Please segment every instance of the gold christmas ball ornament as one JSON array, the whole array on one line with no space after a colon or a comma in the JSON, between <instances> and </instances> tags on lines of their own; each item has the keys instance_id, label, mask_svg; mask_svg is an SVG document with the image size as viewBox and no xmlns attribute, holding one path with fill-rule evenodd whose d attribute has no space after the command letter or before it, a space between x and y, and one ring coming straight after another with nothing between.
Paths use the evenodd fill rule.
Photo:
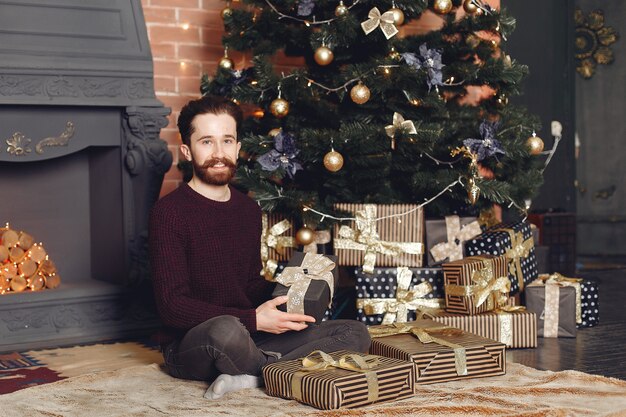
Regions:
<instances>
[{"instance_id":1,"label":"gold christmas ball ornament","mask_svg":"<svg viewBox=\"0 0 626 417\"><path fill-rule=\"evenodd\" d=\"M227 6L221 10L221 15L222 19L224 19L231 16L232 14L232 10L231 8Z\"/></svg>"},{"instance_id":2,"label":"gold christmas ball ornament","mask_svg":"<svg viewBox=\"0 0 626 417\"><path fill-rule=\"evenodd\" d=\"M234 67L234 62L227 56L225 56L221 58L218 64L220 68L227 70L233 69Z\"/></svg>"},{"instance_id":3,"label":"gold christmas ball ornament","mask_svg":"<svg viewBox=\"0 0 626 417\"><path fill-rule=\"evenodd\" d=\"M343 1L340 1L338 6L336 7L335 11L335 15L339 17L348 14L349 10L344 4Z\"/></svg>"},{"instance_id":4,"label":"gold christmas ball ornament","mask_svg":"<svg viewBox=\"0 0 626 417\"><path fill-rule=\"evenodd\" d=\"M534 133L533 134L533 135L527 139L526 144L528 146L530 154L533 155L540 155L544 148L544 144L543 140Z\"/></svg>"},{"instance_id":5,"label":"gold christmas ball ornament","mask_svg":"<svg viewBox=\"0 0 626 417\"><path fill-rule=\"evenodd\" d=\"M370 98L371 94L369 88L360 82L352 88L350 92L350 96L353 102L357 104L363 104L367 102Z\"/></svg>"},{"instance_id":6,"label":"gold christmas ball ornament","mask_svg":"<svg viewBox=\"0 0 626 417\"><path fill-rule=\"evenodd\" d=\"M433 7L433 8L437 13L441 14L445 14L449 13L452 9L453 5L451 0L434 0Z\"/></svg>"},{"instance_id":7,"label":"gold christmas ball ornament","mask_svg":"<svg viewBox=\"0 0 626 417\"><path fill-rule=\"evenodd\" d=\"M334 55L331 49L326 46L322 46L317 48L314 54L314 59L318 65L323 66L328 65L334 60Z\"/></svg>"},{"instance_id":8,"label":"gold christmas ball ornament","mask_svg":"<svg viewBox=\"0 0 626 417\"><path fill-rule=\"evenodd\" d=\"M342 168L344 163L344 159L342 155L338 152L333 149L324 156L323 161L324 166L328 171L333 172L337 172Z\"/></svg>"},{"instance_id":9,"label":"gold christmas ball ornament","mask_svg":"<svg viewBox=\"0 0 626 417\"><path fill-rule=\"evenodd\" d=\"M279 134L282 130L281 128L272 128L268 133L268 134L270 137L274 137Z\"/></svg>"},{"instance_id":10,"label":"gold christmas ball ornament","mask_svg":"<svg viewBox=\"0 0 626 417\"><path fill-rule=\"evenodd\" d=\"M475 2L475 0L464 0L463 3L463 8L467 14L472 14L476 13L479 9Z\"/></svg>"},{"instance_id":11,"label":"gold christmas ball ornament","mask_svg":"<svg viewBox=\"0 0 626 417\"><path fill-rule=\"evenodd\" d=\"M310 228L305 226L301 228L296 232L296 240L299 245L305 246L313 242L315 238L315 232Z\"/></svg>"},{"instance_id":12,"label":"gold christmas ball ornament","mask_svg":"<svg viewBox=\"0 0 626 417\"><path fill-rule=\"evenodd\" d=\"M286 100L281 98L277 98L270 103L270 110L272 114L276 117L281 118L286 116L289 112L289 104Z\"/></svg>"},{"instance_id":13,"label":"gold christmas ball ornament","mask_svg":"<svg viewBox=\"0 0 626 417\"><path fill-rule=\"evenodd\" d=\"M388 10L393 13L393 22L395 26L400 26L404 23L405 19L405 18L404 14L402 10L396 7L391 8L393 9Z\"/></svg>"}]
</instances>

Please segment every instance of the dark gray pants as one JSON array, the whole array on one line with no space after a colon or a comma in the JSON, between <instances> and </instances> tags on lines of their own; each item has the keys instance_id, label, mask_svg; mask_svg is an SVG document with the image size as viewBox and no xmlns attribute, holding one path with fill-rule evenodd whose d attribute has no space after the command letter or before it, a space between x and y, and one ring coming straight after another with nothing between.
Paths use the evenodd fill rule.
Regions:
<instances>
[{"instance_id":1,"label":"dark gray pants","mask_svg":"<svg viewBox=\"0 0 626 417\"><path fill-rule=\"evenodd\" d=\"M335 320L325 321L318 325L312 324L302 331L291 331L278 335L262 332L251 335L236 317L225 315L210 319L188 331L182 339L171 343L163 349L165 368L170 375L180 378L212 382L219 374L241 375L239 374L260 375L262 367L278 360L289 360L303 357L315 350L330 352L341 350L365 352L369 349L370 341L366 326L360 322L352 320Z\"/></svg>"}]
</instances>

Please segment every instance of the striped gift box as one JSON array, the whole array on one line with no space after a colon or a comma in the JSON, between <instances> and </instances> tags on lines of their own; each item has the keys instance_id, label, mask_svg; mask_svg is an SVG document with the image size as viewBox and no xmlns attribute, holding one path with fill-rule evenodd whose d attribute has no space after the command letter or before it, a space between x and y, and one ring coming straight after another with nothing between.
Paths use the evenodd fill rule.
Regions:
<instances>
[{"instance_id":1,"label":"striped gift box","mask_svg":"<svg viewBox=\"0 0 626 417\"><path fill-rule=\"evenodd\" d=\"M443 266L444 274L444 282L445 288L450 285L459 286L465 286L476 285L472 280L473 273L484 268L484 261L489 260L493 269L493 278L508 277L508 262L505 256L500 256L496 257L489 255L478 256L470 257L444 264ZM451 295L446 288L446 312L457 313L472 315L494 310L496 306L488 300L477 307L474 302L475 295Z\"/></svg>"},{"instance_id":2,"label":"striped gift box","mask_svg":"<svg viewBox=\"0 0 626 417\"><path fill-rule=\"evenodd\" d=\"M378 389L375 401L372 401L372 391L368 384L368 378L365 372L359 372L335 368L328 368L324 370L312 372L303 372L300 386L301 398L295 398L293 391L294 375L302 371L302 360L296 360L276 362L263 368L263 374L267 394L272 396L296 400L322 410L359 407L375 402L383 402L413 397L415 376L413 363L386 357L379 357L377 366L372 369ZM336 360L347 354L355 354L355 352L339 351L329 354Z\"/></svg>"},{"instance_id":3,"label":"striped gift box","mask_svg":"<svg viewBox=\"0 0 626 417\"><path fill-rule=\"evenodd\" d=\"M464 361L466 370L465 374L459 372L457 366L459 350L436 343L423 343L412 334L402 334L377 338L373 338L370 353L413 362L416 369L416 384L429 384L462 379L502 375L506 373L505 344L457 329L453 331L432 332L433 336L463 348ZM426 319L402 324L420 328L440 328L442 324ZM385 326L371 326L371 328L377 328Z\"/></svg>"},{"instance_id":4,"label":"striped gift box","mask_svg":"<svg viewBox=\"0 0 626 417\"><path fill-rule=\"evenodd\" d=\"M286 219L278 213L264 213L267 217L267 228L264 232L264 234L270 233L271 228L284 220L287 220L291 226L277 237L279 241L283 244L282 248L279 250L273 247L268 247L269 259L280 262L285 262L290 260L296 247L295 236L295 225L292 219Z\"/></svg>"},{"instance_id":5,"label":"striped gift box","mask_svg":"<svg viewBox=\"0 0 626 417\"><path fill-rule=\"evenodd\" d=\"M422 249L420 254L413 254L403 253L396 257L377 253L375 262L375 266L397 267L395 266L421 267L423 263L424 246L423 209L414 204L377 204L372 206L376 207L375 218L381 218L379 220L372 222L381 242L393 242L414 243L420 245ZM348 266L360 266L364 264L365 250L337 248L340 227L344 225L349 227L358 233L356 222L352 222L334 226L334 253L338 258L339 265ZM348 212L354 214L364 211L367 205L363 204L340 203L334 205L335 210ZM411 212L405 215L396 216L407 212Z\"/></svg>"},{"instance_id":6,"label":"striped gift box","mask_svg":"<svg viewBox=\"0 0 626 417\"><path fill-rule=\"evenodd\" d=\"M513 311L509 312L504 311L500 312L489 312L477 315L470 316L443 312L433 314L431 319L449 326L458 328L469 333L473 333L486 338L495 340L505 344L509 348L533 348L537 347L537 319L535 313L527 311Z\"/></svg>"}]
</instances>

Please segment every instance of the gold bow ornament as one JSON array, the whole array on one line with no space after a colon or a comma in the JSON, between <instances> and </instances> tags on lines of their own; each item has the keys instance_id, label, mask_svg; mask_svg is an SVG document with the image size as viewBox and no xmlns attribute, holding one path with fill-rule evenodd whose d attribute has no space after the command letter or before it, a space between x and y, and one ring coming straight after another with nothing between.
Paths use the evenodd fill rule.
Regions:
<instances>
[{"instance_id":1,"label":"gold bow ornament","mask_svg":"<svg viewBox=\"0 0 626 417\"><path fill-rule=\"evenodd\" d=\"M323 255L306 253L300 266L290 266L285 268L282 273L276 277L276 282L290 288L288 289L287 313L305 314L304 309L304 301L306 293L312 280L320 280L326 282L330 289L330 298L327 306L330 307L333 298L334 286L334 278L332 271L335 267L335 263L327 257Z\"/></svg>"},{"instance_id":2,"label":"gold bow ornament","mask_svg":"<svg viewBox=\"0 0 626 417\"><path fill-rule=\"evenodd\" d=\"M330 243L331 239L331 232L328 230L320 230L314 232L314 238L312 242L308 244L303 246L303 253L310 253L317 254L318 249L317 245Z\"/></svg>"},{"instance_id":3,"label":"gold bow ornament","mask_svg":"<svg viewBox=\"0 0 626 417\"><path fill-rule=\"evenodd\" d=\"M424 253L424 245L420 242L397 242L381 241L376 226L376 205L372 204L366 204L363 210L358 210L355 214L357 231L346 225L342 225L339 230L338 235L334 242L334 248L339 249L365 251L364 257L363 270L366 273L373 273L376 260L377 253L394 257L404 254L409 254L420 255Z\"/></svg>"},{"instance_id":4,"label":"gold bow ornament","mask_svg":"<svg viewBox=\"0 0 626 417\"><path fill-rule=\"evenodd\" d=\"M510 290L510 282L507 276L496 277L494 271L494 258L490 259L482 259L482 268L475 269L472 273L471 280L474 284L464 285L449 284L445 285L445 295L466 297L470 298L474 306L478 308L486 303L484 311L491 311L506 304Z\"/></svg>"},{"instance_id":5,"label":"gold bow ornament","mask_svg":"<svg viewBox=\"0 0 626 417\"><path fill-rule=\"evenodd\" d=\"M389 39L398 33L398 29L394 25L394 13L390 10L382 14L380 12L378 8L374 7L368 12L368 20L361 23L361 26L366 35L367 35L373 31L378 27L380 27L387 40Z\"/></svg>"},{"instance_id":6,"label":"gold bow ornament","mask_svg":"<svg viewBox=\"0 0 626 417\"><path fill-rule=\"evenodd\" d=\"M269 281L273 281L278 264L276 260L270 258L270 248L274 249L279 255L285 255L285 248L296 248L295 238L288 236L280 236L292 227L291 223L286 219L279 222L270 227L267 213L262 213L262 228L260 249L263 268L259 274Z\"/></svg>"},{"instance_id":7,"label":"gold bow ornament","mask_svg":"<svg viewBox=\"0 0 626 417\"><path fill-rule=\"evenodd\" d=\"M458 260L463 258L463 242L473 238L483 232L478 221L474 221L461 227L460 217L455 215L445 217L447 237L447 242L442 242L437 244L430 249L430 253L436 262L441 262L447 258L450 261Z\"/></svg>"},{"instance_id":8,"label":"gold bow ornament","mask_svg":"<svg viewBox=\"0 0 626 417\"><path fill-rule=\"evenodd\" d=\"M357 299L357 308L363 309L365 315L377 315L384 314L382 321L383 325L394 323L403 323L408 321L408 315L410 310L416 311L442 309L445 305L445 300L441 299L426 299L426 295L432 292L432 286L426 281L411 287L412 278L413 272L406 267L397 267L397 286L395 298L385 298Z\"/></svg>"},{"instance_id":9,"label":"gold bow ornament","mask_svg":"<svg viewBox=\"0 0 626 417\"><path fill-rule=\"evenodd\" d=\"M538 279L542 281L546 285L556 285L562 287L570 286L575 288L576 295L576 323L581 325L582 321L582 286L583 278L570 278L566 277L559 273L554 273L552 274L540 274Z\"/></svg>"},{"instance_id":10,"label":"gold bow ornament","mask_svg":"<svg viewBox=\"0 0 626 417\"><path fill-rule=\"evenodd\" d=\"M409 334L415 336L422 344L435 343L451 348L454 352L455 368L456 374L460 376L467 375L467 357L465 347L460 345L435 336L432 334L451 335L458 335L464 332L459 329L447 326L421 327L417 324L413 324L393 323L394 324L383 326L374 326L368 328L371 338L378 338L392 336L402 334Z\"/></svg>"},{"instance_id":11,"label":"gold bow ornament","mask_svg":"<svg viewBox=\"0 0 626 417\"><path fill-rule=\"evenodd\" d=\"M505 255L509 261L509 265L510 273L517 278L520 292L524 289L524 277L522 272L521 261L522 258L527 258L532 250L534 249L534 243L532 237L525 239L522 232L516 232L512 229L508 228L502 228L500 229L494 229L493 232L506 232L509 234L511 241L511 248L506 250Z\"/></svg>"},{"instance_id":12,"label":"gold bow ornament","mask_svg":"<svg viewBox=\"0 0 626 417\"><path fill-rule=\"evenodd\" d=\"M317 350L302 359L302 367L293 374L291 385L292 397L298 401L303 402L303 398L302 381L305 376L313 372L325 371L331 368L341 369L364 374L367 382L368 402L374 402L378 400L379 394L378 374L373 369L379 365L378 357L374 355L346 354L341 356L336 361L331 355L319 350Z\"/></svg>"},{"instance_id":13,"label":"gold bow ornament","mask_svg":"<svg viewBox=\"0 0 626 417\"><path fill-rule=\"evenodd\" d=\"M391 125L386 125L385 130L386 134L391 138L391 149L395 151L395 136L398 131L405 132L409 134L417 134L417 131L412 120L405 120L401 114L394 112L393 117L393 121Z\"/></svg>"}]
</instances>

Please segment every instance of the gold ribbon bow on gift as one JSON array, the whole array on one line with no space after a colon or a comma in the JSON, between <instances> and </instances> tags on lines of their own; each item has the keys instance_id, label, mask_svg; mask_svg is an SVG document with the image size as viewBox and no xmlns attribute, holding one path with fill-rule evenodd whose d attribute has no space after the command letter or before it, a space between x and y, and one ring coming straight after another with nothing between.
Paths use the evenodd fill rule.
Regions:
<instances>
[{"instance_id":1,"label":"gold ribbon bow on gift","mask_svg":"<svg viewBox=\"0 0 626 417\"><path fill-rule=\"evenodd\" d=\"M576 323L581 325L582 321L582 289L581 284L584 280L581 278L569 278L557 273L551 274L540 274L539 279L544 282L545 285L557 285L562 287L569 286L574 287L576 292Z\"/></svg>"},{"instance_id":2,"label":"gold ribbon bow on gift","mask_svg":"<svg viewBox=\"0 0 626 417\"><path fill-rule=\"evenodd\" d=\"M474 271L471 278L473 285L461 285L449 284L445 286L445 291L447 295L458 296L473 297L473 303L476 308L480 307L483 303L487 302L487 310L493 310L497 307L501 307L506 303L510 289L510 280L505 276L496 278L494 272L493 260L489 259L482 260L483 267Z\"/></svg>"},{"instance_id":3,"label":"gold ribbon bow on gift","mask_svg":"<svg viewBox=\"0 0 626 417\"><path fill-rule=\"evenodd\" d=\"M263 267L259 274L263 276L269 281L273 281L274 275L278 266L277 261L269 258L269 249L272 248L282 255L287 247L295 248L296 247L294 238L287 236L279 236L291 228L291 223L285 219L274 225L271 228L268 226L269 222L267 213L262 213L262 220L261 247L261 258Z\"/></svg>"},{"instance_id":4,"label":"gold ribbon bow on gift","mask_svg":"<svg viewBox=\"0 0 626 417\"><path fill-rule=\"evenodd\" d=\"M504 228L500 229L495 229L494 232L502 231L507 232L510 237L512 247L505 252L506 257L509 261L509 268L511 274L517 277L520 291L524 290L524 279L521 266L521 259L529 256L530 252L534 247L534 243L531 237L525 240L522 232L516 232L512 229L507 229Z\"/></svg>"},{"instance_id":5,"label":"gold ribbon bow on gift","mask_svg":"<svg viewBox=\"0 0 626 417\"><path fill-rule=\"evenodd\" d=\"M324 371L330 368L335 368L342 369L354 372L364 373L367 381L368 402L374 402L378 399L379 393L378 377L376 373L373 369L379 364L378 357L374 355L369 355L349 354L343 355L337 360L333 359L331 355L319 350L317 350L302 359L302 367L299 371L295 372L292 378L292 395L294 399L302 402L303 398L302 391L302 378L310 372Z\"/></svg>"},{"instance_id":6,"label":"gold ribbon bow on gift","mask_svg":"<svg viewBox=\"0 0 626 417\"><path fill-rule=\"evenodd\" d=\"M398 29L394 25L394 15L392 11L388 11L382 14L382 16L378 8L374 7L369 11L368 16L369 19L361 23L361 26L365 33L367 35L373 31L380 26L381 29L386 38L389 39L398 33Z\"/></svg>"},{"instance_id":7,"label":"gold ribbon bow on gift","mask_svg":"<svg viewBox=\"0 0 626 417\"><path fill-rule=\"evenodd\" d=\"M393 117L393 124L389 125L385 127L386 134L391 138L391 149L395 151L395 135L398 130L402 130L409 134L417 134L417 131L412 120L405 120L401 114L394 112Z\"/></svg>"},{"instance_id":8,"label":"gold ribbon bow on gift","mask_svg":"<svg viewBox=\"0 0 626 417\"><path fill-rule=\"evenodd\" d=\"M363 271L367 273L373 273L377 253L396 257L404 253L418 255L423 254L423 243L419 242L395 242L381 241L376 229L376 205L372 204L366 204L363 210L360 210L355 214L357 231L346 225L341 226L338 233L339 237L335 239L334 248L339 249L359 250L365 252L364 257Z\"/></svg>"},{"instance_id":9,"label":"gold ribbon bow on gift","mask_svg":"<svg viewBox=\"0 0 626 417\"><path fill-rule=\"evenodd\" d=\"M462 243L482 233L482 230L478 221L474 221L462 227L459 216L446 216L445 218L447 237L447 242L442 242L435 245L430 251L433 258L437 263L447 258L450 261L458 260L463 258L463 247Z\"/></svg>"},{"instance_id":10,"label":"gold ribbon bow on gift","mask_svg":"<svg viewBox=\"0 0 626 417\"><path fill-rule=\"evenodd\" d=\"M303 246L303 253L310 253L317 254L317 244L325 244L330 243L331 239L331 234L329 230L320 230L314 232L314 238L312 242L308 244Z\"/></svg>"},{"instance_id":11,"label":"gold ribbon bow on gift","mask_svg":"<svg viewBox=\"0 0 626 417\"><path fill-rule=\"evenodd\" d=\"M427 299L423 297L432 292L432 287L428 282L423 282L409 289L412 281L412 272L406 267L397 267L397 286L395 298L383 298L357 299L357 308L363 308L365 315L375 315L384 314L382 322L384 325L396 322L401 323L407 322L409 310L429 310L440 309L445 306L445 300L441 299Z\"/></svg>"},{"instance_id":12,"label":"gold ribbon bow on gift","mask_svg":"<svg viewBox=\"0 0 626 417\"><path fill-rule=\"evenodd\" d=\"M305 295L312 280L322 280L326 282L330 289L330 298L328 306L330 307L332 301L334 289L334 279L332 271L335 267L335 263L324 255L306 253L301 265L297 266L286 267L280 275L276 277L276 281L285 286L289 287L288 293L287 312L299 314L304 314L304 301Z\"/></svg>"},{"instance_id":13,"label":"gold ribbon bow on gift","mask_svg":"<svg viewBox=\"0 0 626 417\"><path fill-rule=\"evenodd\" d=\"M434 336L433 333L439 333L443 335L457 335L462 334L462 330L447 326L421 327L405 324L395 323L387 326L377 326L368 328L371 337L375 338L391 336L401 334L411 334L416 337L422 344L432 343L436 343L453 349L455 360L455 368L456 374L460 376L467 375L467 366L466 349L462 346Z\"/></svg>"}]
</instances>

